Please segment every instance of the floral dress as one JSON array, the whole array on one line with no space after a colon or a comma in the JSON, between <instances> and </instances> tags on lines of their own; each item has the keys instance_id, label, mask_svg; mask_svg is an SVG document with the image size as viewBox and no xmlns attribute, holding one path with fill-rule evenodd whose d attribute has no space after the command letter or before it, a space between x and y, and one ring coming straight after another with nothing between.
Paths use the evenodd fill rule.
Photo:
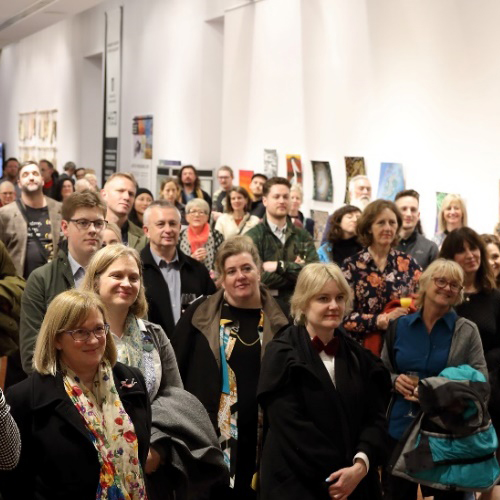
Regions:
<instances>
[{"instance_id":1,"label":"floral dress","mask_svg":"<svg viewBox=\"0 0 500 500\"><path fill-rule=\"evenodd\" d=\"M415 293L421 273L421 268L415 260L408 255L392 248L387 258L387 262L384 270L380 271L367 248L347 259L341 264L344 275L354 293L352 311L344 320L344 326L354 339L362 343L364 335L377 331L376 321L378 315L382 313L386 304L392 300L408 296Z\"/></svg>"}]
</instances>

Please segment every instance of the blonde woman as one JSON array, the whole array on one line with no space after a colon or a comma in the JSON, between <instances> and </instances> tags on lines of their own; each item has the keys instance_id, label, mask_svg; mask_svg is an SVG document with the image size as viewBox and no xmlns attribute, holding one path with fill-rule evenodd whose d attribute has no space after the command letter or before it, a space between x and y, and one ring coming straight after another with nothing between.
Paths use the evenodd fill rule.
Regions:
<instances>
[{"instance_id":1,"label":"blonde woman","mask_svg":"<svg viewBox=\"0 0 500 500\"><path fill-rule=\"evenodd\" d=\"M261 500L314 500L327 499L374 500L382 498L377 468L384 458L386 445L385 410L391 386L388 373L380 361L354 341L341 326L343 318L350 305L350 287L336 264L311 263L300 272L291 302L291 309L296 325L288 328L268 344L262 363L258 392L258 400L269 423L261 464Z\"/></svg>"},{"instance_id":2,"label":"blonde woman","mask_svg":"<svg viewBox=\"0 0 500 500\"><path fill-rule=\"evenodd\" d=\"M0 490L5 500L21 499L25 500L44 499L50 500L128 498L135 500L147 498L143 470L148 452L151 424L151 410L145 382L140 370L116 362L116 349L109 331L108 320L103 302L93 293L71 290L59 294L49 305L37 339L33 363L35 372L27 379L11 388L7 400L20 430L22 446L20 462L15 470L2 474Z\"/></svg>"},{"instance_id":3,"label":"blonde woman","mask_svg":"<svg viewBox=\"0 0 500 500\"><path fill-rule=\"evenodd\" d=\"M441 248L443 241L450 232L461 227L467 226L467 212L464 200L458 194L447 194L443 200L438 217L438 231L432 240Z\"/></svg>"},{"instance_id":4,"label":"blonde woman","mask_svg":"<svg viewBox=\"0 0 500 500\"><path fill-rule=\"evenodd\" d=\"M181 203L181 189L179 184L177 178L171 177L167 177L162 181L160 189L160 194L159 199L162 199L174 204L179 211L181 215L181 224L186 227L187 224L185 210L185 205Z\"/></svg>"}]
</instances>

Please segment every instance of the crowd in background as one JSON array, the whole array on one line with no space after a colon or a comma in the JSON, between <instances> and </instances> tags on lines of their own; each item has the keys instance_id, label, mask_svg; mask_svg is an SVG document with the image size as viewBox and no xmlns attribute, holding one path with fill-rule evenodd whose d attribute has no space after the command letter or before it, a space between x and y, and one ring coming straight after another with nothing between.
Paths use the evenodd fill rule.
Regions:
<instances>
[{"instance_id":1,"label":"crowd in background","mask_svg":"<svg viewBox=\"0 0 500 500\"><path fill-rule=\"evenodd\" d=\"M203 190L195 166L185 164L176 175L162 180L157 197L126 172L113 173L100 189L95 175L69 161L60 175L49 160L21 164L12 157L5 162L0 187L0 356L7 356L6 399L0 394L0 489L4 499L88 498L257 500L261 499L416 500L418 491L437 500L469 499L480 493L483 500L500 499L495 483L500 479L496 430L500 425L500 241L496 234L479 235L468 226L465 202L455 193L445 196L439 213L437 234L426 239L420 224L419 193L411 189L399 192L394 201L373 199L369 179L361 174L348 182L350 202L333 212L322 235L301 211L302 187L283 178L254 173L248 190L235 184L231 167L217 169L218 190L209 194Z\"/></svg>"}]
</instances>

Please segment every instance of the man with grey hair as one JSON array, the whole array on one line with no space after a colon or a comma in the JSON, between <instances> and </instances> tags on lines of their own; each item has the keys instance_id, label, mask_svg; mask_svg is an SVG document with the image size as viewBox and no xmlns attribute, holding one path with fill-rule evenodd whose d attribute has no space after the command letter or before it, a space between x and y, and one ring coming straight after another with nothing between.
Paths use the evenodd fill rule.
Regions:
<instances>
[{"instance_id":1,"label":"man with grey hair","mask_svg":"<svg viewBox=\"0 0 500 500\"><path fill-rule=\"evenodd\" d=\"M0 183L0 206L5 206L15 201L16 199L16 192L15 187L13 183L7 180Z\"/></svg>"},{"instance_id":2,"label":"man with grey hair","mask_svg":"<svg viewBox=\"0 0 500 500\"><path fill-rule=\"evenodd\" d=\"M356 206L362 210L371 202L372 189L370 181L366 175L357 175L350 180L349 185L349 194L350 204Z\"/></svg>"},{"instance_id":3,"label":"man with grey hair","mask_svg":"<svg viewBox=\"0 0 500 500\"><path fill-rule=\"evenodd\" d=\"M148 319L154 323L160 324L169 337L185 308L197 297L214 293L216 289L207 269L204 264L186 255L177 247L181 226L181 216L176 206L165 200L154 201L144 212L143 221L143 229L149 241L140 254L144 270L143 275L147 301L149 306Z\"/></svg>"}]
</instances>

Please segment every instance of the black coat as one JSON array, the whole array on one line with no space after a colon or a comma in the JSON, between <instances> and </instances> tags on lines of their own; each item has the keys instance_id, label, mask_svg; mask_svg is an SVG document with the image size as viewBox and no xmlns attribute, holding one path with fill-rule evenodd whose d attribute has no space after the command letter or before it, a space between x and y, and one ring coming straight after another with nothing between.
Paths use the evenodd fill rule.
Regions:
<instances>
[{"instance_id":1,"label":"black coat","mask_svg":"<svg viewBox=\"0 0 500 500\"><path fill-rule=\"evenodd\" d=\"M160 325L164 330L169 338L172 336L175 326L171 305L169 289L163 276L151 253L149 243L140 253L144 269L144 284L146 291L146 298L149 306L148 319L152 322ZM193 294L197 297L214 294L216 289L207 269L203 264L186 255L178 249L178 255L180 267L181 290L181 294Z\"/></svg>"},{"instance_id":2,"label":"black coat","mask_svg":"<svg viewBox=\"0 0 500 500\"><path fill-rule=\"evenodd\" d=\"M334 472L342 468L352 466L354 455L359 452L365 452L370 462L370 471L350 496L349 500L375 500L381 498L377 467L382 462L387 441L385 411L391 387L390 378L381 361L348 337L342 328L337 329L340 347L335 359L335 387L318 353L314 348L304 327L292 326L269 344L262 363L258 400L264 410L269 427L265 441L261 465L261 500L317 500L329 498L325 479Z\"/></svg>"},{"instance_id":3,"label":"black coat","mask_svg":"<svg viewBox=\"0 0 500 500\"><path fill-rule=\"evenodd\" d=\"M0 473L0 489L4 500L68 500L88 500L96 497L100 467L97 453L83 420L64 389L62 373L58 372L56 377L34 373L27 379L12 387L7 394L7 401L11 406L11 412L20 430L22 446L19 465L13 471ZM151 429L151 410L146 386L141 371L118 363L113 369L115 385L125 410L133 422L139 445L139 458L143 468L148 454ZM134 377L137 382L132 388L122 388L120 382Z\"/></svg>"}]
</instances>

